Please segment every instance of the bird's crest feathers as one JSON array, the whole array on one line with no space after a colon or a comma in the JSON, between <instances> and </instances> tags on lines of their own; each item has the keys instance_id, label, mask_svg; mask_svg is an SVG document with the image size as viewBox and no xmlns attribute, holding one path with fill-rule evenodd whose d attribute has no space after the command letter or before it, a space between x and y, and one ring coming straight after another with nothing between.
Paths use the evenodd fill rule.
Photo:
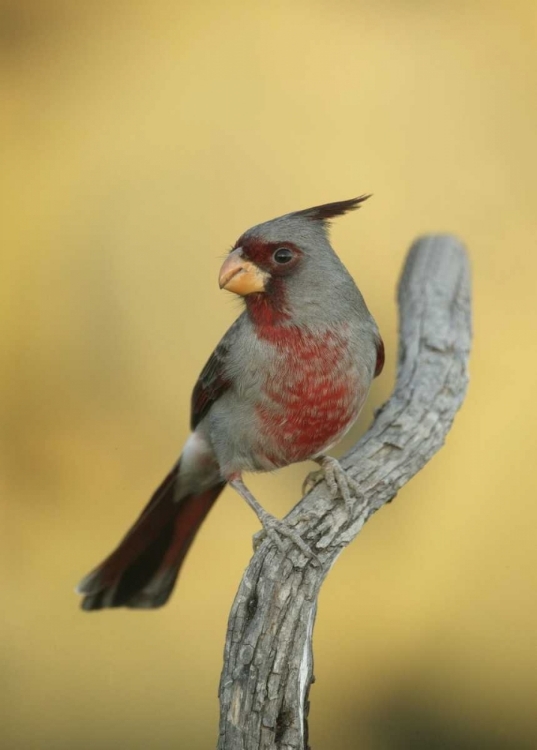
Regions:
<instances>
[{"instance_id":1,"label":"bird's crest feathers","mask_svg":"<svg viewBox=\"0 0 537 750\"><path fill-rule=\"evenodd\" d=\"M371 196L370 194L365 194L355 198L343 201L339 201L312 207L295 212L290 216L303 217L315 221L324 222L338 216L343 215L348 212L360 208L361 204Z\"/></svg>"},{"instance_id":2,"label":"bird's crest feathers","mask_svg":"<svg viewBox=\"0 0 537 750\"><path fill-rule=\"evenodd\" d=\"M327 243L330 220L351 211L358 209L361 205L370 195L365 194L358 197L344 201L334 202L316 206L280 216L250 228L235 243L234 248L244 245L249 239L254 238L267 242L295 242L298 246L319 247L319 243Z\"/></svg>"}]
</instances>

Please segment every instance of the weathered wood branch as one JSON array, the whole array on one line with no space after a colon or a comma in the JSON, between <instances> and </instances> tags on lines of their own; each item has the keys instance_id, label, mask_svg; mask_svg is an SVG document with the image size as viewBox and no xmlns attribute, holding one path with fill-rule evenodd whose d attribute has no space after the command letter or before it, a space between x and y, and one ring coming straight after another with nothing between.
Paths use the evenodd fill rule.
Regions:
<instances>
[{"instance_id":1,"label":"weathered wood branch","mask_svg":"<svg viewBox=\"0 0 537 750\"><path fill-rule=\"evenodd\" d=\"M467 368L471 336L470 275L468 259L463 245L451 235L433 235L418 239L410 249L399 284L400 336L397 378L392 396L378 411L370 429L340 463L359 484L362 496L356 501L350 518L342 502L331 500L324 482L302 499L286 518L317 553L320 563L315 565L292 544L282 553L268 540L263 542L254 555L244 575L230 614L220 688L221 717L218 750L305 750L308 746L307 718L309 689L312 679L312 635L320 586L342 549L352 541L372 514L389 501L425 464L442 445L465 395L468 379Z\"/></svg>"}]
</instances>

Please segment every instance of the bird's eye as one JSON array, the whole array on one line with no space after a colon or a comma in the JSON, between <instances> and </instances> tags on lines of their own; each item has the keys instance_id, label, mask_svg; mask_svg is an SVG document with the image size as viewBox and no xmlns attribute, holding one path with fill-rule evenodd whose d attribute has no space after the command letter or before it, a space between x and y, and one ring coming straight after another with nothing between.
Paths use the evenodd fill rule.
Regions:
<instances>
[{"instance_id":1,"label":"bird's eye","mask_svg":"<svg viewBox=\"0 0 537 750\"><path fill-rule=\"evenodd\" d=\"M289 249L285 247L281 247L276 250L273 255L273 259L279 264L284 264L288 263L292 260L294 256L293 252Z\"/></svg>"}]
</instances>

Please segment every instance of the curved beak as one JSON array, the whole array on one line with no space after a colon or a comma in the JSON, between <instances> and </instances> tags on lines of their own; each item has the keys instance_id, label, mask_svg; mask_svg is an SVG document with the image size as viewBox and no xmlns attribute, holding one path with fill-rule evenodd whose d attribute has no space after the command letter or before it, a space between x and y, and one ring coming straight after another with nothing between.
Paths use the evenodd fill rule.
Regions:
<instances>
[{"instance_id":1,"label":"curved beak","mask_svg":"<svg viewBox=\"0 0 537 750\"><path fill-rule=\"evenodd\" d=\"M228 255L221 268L219 276L219 287L243 296L265 290L265 284L270 274L263 271L252 262L244 258L242 254L242 248L238 247Z\"/></svg>"}]
</instances>

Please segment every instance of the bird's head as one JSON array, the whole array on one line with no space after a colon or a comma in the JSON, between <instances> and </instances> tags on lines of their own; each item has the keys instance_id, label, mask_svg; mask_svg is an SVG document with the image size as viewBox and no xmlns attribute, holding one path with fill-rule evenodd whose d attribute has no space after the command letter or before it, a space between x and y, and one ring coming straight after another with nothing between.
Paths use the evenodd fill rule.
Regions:
<instances>
[{"instance_id":1,"label":"bird's head","mask_svg":"<svg viewBox=\"0 0 537 750\"><path fill-rule=\"evenodd\" d=\"M323 300L330 299L342 282L354 284L330 245L327 232L330 219L356 209L370 196L365 195L354 199L317 206L282 216L251 228L242 235L228 255L221 268L219 278L220 287L244 297L250 313L261 310L284 318L301 309L319 307Z\"/></svg>"}]
</instances>

